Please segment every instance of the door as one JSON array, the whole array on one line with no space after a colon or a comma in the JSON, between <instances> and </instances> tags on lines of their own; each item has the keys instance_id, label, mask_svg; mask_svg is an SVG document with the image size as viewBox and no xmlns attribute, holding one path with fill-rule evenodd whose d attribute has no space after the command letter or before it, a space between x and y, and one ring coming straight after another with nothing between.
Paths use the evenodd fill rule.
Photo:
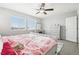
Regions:
<instances>
[{"instance_id":1,"label":"door","mask_svg":"<svg viewBox=\"0 0 79 59\"><path fill-rule=\"evenodd\" d=\"M66 40L72 41L73 42L77 42L77 17L75 16L71 17L66 18Z\"/></svg>"}]
</instances>

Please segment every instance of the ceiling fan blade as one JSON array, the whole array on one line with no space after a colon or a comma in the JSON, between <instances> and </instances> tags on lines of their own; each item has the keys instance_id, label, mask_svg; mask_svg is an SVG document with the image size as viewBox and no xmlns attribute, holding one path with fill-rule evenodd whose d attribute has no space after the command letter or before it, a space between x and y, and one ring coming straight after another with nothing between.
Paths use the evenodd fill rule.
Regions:
<instances>
[{"instance_id":1,"label":"ceiling fan blade","mask_svg":"<svg viewBox=\"0 0 79 59\"><path fill-rule=\"evenodd\" d=\"M35 13L37 14L41 13L39 12Z\"/></svg>"},{"instance_id":2,"label":"ceiling fan blade","mask_svg":"<svg viewBox=\"0 0 79 59\"><path fill-rule=\"evenodd\" d=\"M42 12L46 15L48 13L44 12Z\"/></svg>"},{"instance_id":3,"label":"ceiling fan blade","mask_svg":"<svg viewBox=\"0 0 79 59\"><path fill-rule=\"evenodd\" d=\"M53 9L45 9L45 11L53 11L55 9L51 8Z\"/></svg>"}]
</instances>

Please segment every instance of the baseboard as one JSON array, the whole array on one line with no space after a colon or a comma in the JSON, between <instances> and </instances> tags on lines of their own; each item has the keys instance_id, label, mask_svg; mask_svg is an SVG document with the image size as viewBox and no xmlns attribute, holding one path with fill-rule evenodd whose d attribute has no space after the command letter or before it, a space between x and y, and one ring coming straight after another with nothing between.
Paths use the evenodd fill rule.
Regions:
<instances>
[{"instance_id":1,"label":"baseboard","mask_svg":"<svg viewBox=\"0 0 79 59\"><path fill-rule=\"evenodd\" d=\"M77 42L70 41L65 39L65 41L72 42L72 43L76 43L77 45Z\"/></svg>"}]
</instances>

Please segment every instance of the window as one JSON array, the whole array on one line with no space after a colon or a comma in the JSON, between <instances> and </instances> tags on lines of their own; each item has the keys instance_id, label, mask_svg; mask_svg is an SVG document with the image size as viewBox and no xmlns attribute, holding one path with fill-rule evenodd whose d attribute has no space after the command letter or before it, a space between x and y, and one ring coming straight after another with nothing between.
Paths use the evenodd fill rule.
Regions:
<instances>
[{"instance_id":1,"label":"window","mask_svg":"<svg viewBox=\"0 0 79 59\"><path fill-rule=\"evenodd\" d=\"M24 18L26 17L16 16L12 16L11 19L11 29L20 29L33 30L39 30L41 27L40 23L37 22L39 21L35 19L30 17Z\"/></svg>"},{"instance_id":2,"label":"window","mask_svg":"<svg viewBox=\"0 0 79 59\"><path fill-rule=\"evenodd\" d=\"M11 19L11 28L14 29L24 29L25 27L25 23L24 19L26 19L24 17L16 16L12 16Z\"/></svg>"},{"instance_id":3,"label":"window","mask_svg":"<svg viewBox=\"0 0 79 59\"><path fill-rule=\"evenodd\" d=\"M27 22L27 26L28 30L36 30L37 22L35 19L28 19Z\"/></svg>"}]
</instances>

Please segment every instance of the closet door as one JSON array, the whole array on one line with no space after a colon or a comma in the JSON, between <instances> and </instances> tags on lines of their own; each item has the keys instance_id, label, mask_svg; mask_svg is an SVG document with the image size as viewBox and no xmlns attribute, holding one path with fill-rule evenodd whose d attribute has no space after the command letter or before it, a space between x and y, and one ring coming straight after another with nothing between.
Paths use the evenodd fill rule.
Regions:
<instances>
[{"instance_id":1,"label":"closet door","mask_svg":"<svg viewBox=\"0 0 79 59\"><path fill-rule=\"evenodd\" d=\"M75 16L71 17L66 18L66 40L72 41L73 42L77 42L77 17Z\"/></svg>"}]
</instances>

